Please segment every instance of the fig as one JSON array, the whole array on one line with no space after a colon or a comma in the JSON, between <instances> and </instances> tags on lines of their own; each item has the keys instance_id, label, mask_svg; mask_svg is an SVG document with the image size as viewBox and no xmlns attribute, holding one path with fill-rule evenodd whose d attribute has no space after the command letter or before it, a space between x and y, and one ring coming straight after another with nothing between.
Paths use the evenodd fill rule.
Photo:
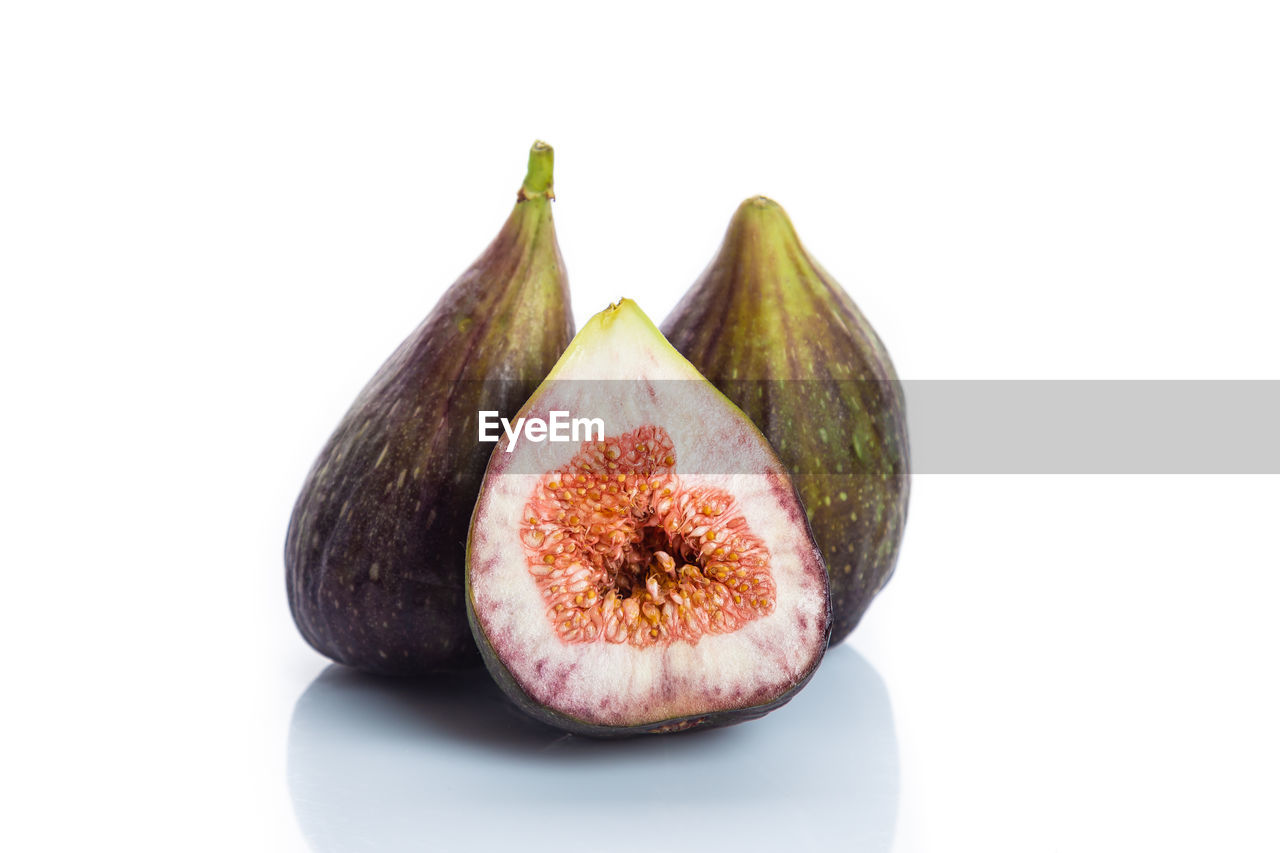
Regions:
<instances>
[{"instance_id":1,"label":"fig","mask_svg":"<svg viewBox=\"0 0 1280 853\"><path fill-rule=\"evenodd\" d=\"M851 298L803 247L785 210L771 199L756 196L739 205L716 257L664 322L663 331L672 344L751 418L772 444L796 484L829 572L834 616L832 644L846 638L893 573L904 531L909 493L909 450L903 390L883 343Z\"/></svg>"},{"instance_id":2,"label":"fig","mask_svg":"<svg viewBox=\"0 0 1280 853\"><path fill-rule=\"evenodd\" d=\"M759 430L670 345L634 302L624 299L591 318L520 412L490 459L473 517L468 544L466 605L473 633L491 674L513 702L537 718L575 734L614 736L724 725L761 716L787 702L811 676L828 643L830 610L827 575L791 479Z\"/></svg>"},{"instance_id":3,"label":"fig","mask_svg":"<svg viewBox=\"0 0 1280 853\"><path fill-rule=\"evenodd\" d=\"M508 220L480 258L445 292L431 312L387 360L350 407L309 472L292 513L285 550L288 599L299 631L314 648L336 661L376 673L413 674L480 665L480 659L469 629L463 598L466 536L492 443L476 442L478 411L515 412L546 375L573 336L568 285L551 215L553 148L538 141L530 151L527 175Z\"/></svg>"}]
</instances>

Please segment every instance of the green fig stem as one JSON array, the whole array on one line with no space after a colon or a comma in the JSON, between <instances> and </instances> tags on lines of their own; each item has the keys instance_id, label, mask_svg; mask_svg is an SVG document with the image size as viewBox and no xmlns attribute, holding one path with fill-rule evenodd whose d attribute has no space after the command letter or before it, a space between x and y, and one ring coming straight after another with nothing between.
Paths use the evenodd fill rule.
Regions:
<instances>
[{"instance_id":1,"label":"green fig stem","mask_svg":"<svg viewBox=\"0 0 1280 853\"><path fill-rule=\"evenodd\" d=\"M518 201L545 198L549 200L554 199L553 180L554 149L545 142L536 141L530 150L527 173L518 195Z\"/></svg>"}]
</instances>

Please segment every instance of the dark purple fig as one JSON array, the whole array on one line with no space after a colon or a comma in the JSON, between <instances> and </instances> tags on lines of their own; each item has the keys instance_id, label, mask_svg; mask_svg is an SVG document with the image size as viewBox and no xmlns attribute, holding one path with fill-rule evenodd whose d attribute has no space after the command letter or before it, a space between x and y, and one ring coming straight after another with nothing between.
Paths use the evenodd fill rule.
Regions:
<instances>
[{"instance_id":1,"label":"dark purple fig","mask_svg":"<svg viewBox=\"0 0 1280 853\"><path fill-rule=\"evenodd\" d=\"M574 334L568 287L551 217L553 149L539 141L530 152L528 174L503 229L476 262L444 294L430 314L400 346L365 387L322 450L304 484L289 525L285 551L288 596L295 621L306 640L325 656L361 669L387 674L413 674L477 665L480 660L468 626L463 594L466 534L492 444L477 441L478 412L514 413L552 367Z\"/></svg>"}]
</instances>

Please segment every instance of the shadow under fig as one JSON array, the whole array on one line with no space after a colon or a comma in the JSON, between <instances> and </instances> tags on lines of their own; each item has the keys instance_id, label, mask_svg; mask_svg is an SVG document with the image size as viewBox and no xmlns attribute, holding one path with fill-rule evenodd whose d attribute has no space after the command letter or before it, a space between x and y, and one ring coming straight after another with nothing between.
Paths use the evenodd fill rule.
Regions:
<instances>
[{"instance_id":1,"label":"shadow under fig","mask_svg":"<svg viewBox=\"0 0 1280 853\"><path fill-rule=\"evenodd\" d=\"M811 683L783 708L758 721L721 729L607 742L570 736L531 720L509 704L484 671L420 681L387 680L334 665L322 672L295 703L288 743L288 780L296 814L305 837L315 851L505 849L685 850L692 849L777 850L823 844L854 851L890 851L898 806L898 753L888 693L878 673L846 643L830 650Z\"/></svg>"}]
</instances>

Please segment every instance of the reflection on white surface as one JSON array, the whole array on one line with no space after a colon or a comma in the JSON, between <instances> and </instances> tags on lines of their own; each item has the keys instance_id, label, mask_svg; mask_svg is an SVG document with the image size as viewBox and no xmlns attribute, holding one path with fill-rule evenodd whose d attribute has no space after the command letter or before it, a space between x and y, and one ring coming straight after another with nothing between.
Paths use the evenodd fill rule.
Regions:
<instances>
[{"instance_id":1,"label":"reflection on white surface","mask_svg":"<svg viewBox=\"0 0 1280 853\"><path fill-rule=\"evenodd\" d=\"M598 741L565 735L531 720L509 705L484 672L420 682L385 680L331 665L307 688L295 705L288 746L289 787L302 831L315 851L500 849L555 850L813 849L816 844L836 845L827 849L888 851L892 846L899 788L897 746L887 690L876 671L847 644L831 649L811 683L788 705L761 720L728 728L614 741Z\"/></svg>"}]
</instances>

